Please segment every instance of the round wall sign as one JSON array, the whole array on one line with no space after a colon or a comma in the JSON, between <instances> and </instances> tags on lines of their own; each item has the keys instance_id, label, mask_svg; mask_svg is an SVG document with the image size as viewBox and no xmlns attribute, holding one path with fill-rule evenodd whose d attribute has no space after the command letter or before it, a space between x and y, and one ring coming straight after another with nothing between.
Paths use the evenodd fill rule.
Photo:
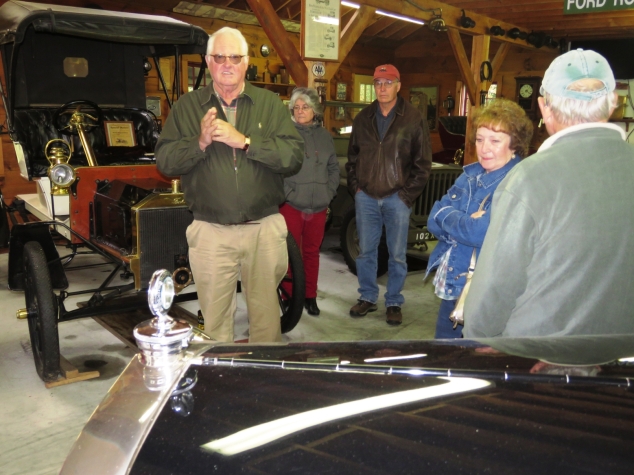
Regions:
<instances>
[{"instance_id":1,"label":"round wall sign","mask_svg":"<svg viewBox=\"0 0 634 475\"><path fill-rule=\"evenodd\" d=\"M326 70L325 66L323 62L314 62L312 66L311 70L314 76L317 77L323 77L325 74Z\"/></svg>"}]
</instances>

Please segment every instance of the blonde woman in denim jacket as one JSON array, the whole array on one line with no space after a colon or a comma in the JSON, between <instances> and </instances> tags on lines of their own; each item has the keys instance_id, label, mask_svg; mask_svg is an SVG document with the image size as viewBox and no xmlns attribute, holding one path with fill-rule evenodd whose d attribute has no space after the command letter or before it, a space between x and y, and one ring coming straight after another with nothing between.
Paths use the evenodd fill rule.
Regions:
<instances>
[{"instance_id":1,"label":"blonde woman in denim jacket","mask_svg":"<svg viewBox=\"0 0 634 475\"><path fill-rule=\"evenodd\" d=\"M474 248L479 249L483 243L490 219L490 207L493 192L506 175L527 154L534 127L522 108L514 102L504 99L496 99L488 105L474 110L473 125L474 133L470 140L475 141L478 162L464 166L464 172L441 200L435 203L429 215L427 227L438 238L438 242L429 259L427 274L436 268L434 282L436 295L442 299L438 315L435 338L462 338L462 326L454 327L449 317L466 282L466 275ZM479 210L481 203L486 199L483 209Z\"/></svg>"}]
</instances>

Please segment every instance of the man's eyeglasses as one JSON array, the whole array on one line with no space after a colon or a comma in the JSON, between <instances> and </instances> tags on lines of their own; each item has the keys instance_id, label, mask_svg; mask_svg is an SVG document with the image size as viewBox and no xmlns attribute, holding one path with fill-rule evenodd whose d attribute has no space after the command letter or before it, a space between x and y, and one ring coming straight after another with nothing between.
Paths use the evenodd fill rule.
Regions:
<instances>
[{"instance_id":1,"label":"man's eyeglasses","mask_svg":"<svg viewBox=\"0 0 634 475\"><path fill-rule=\"evenodd\" d=\"M388 88L388 89L392 87L396 81L390 80L385 80L383 81L379 80L375 80L374 83L375 88L380 89L383 87Z\"/></svg>"},{"instance_id":2,"label":"man's eyeglasses","mask_svg":"<svg viewBox=\"0 0 634 475\"><path fill-rule=\"evenodd\" d=\"M232 64L239 64L243 57L247 56L245 55L238 55L234 54L230 55L214 54L210 54L209 56L213 57L216 64L223 64L225 63L228 58Z\"/></svg>"},{"instance_id":3,"label":"man's eyeglasses","mask_svg":"<svg viewBox=\"0 0 634 475\"><path fill-rule=\"evenodd\" d=\"M305 112L312 109L310 106L306 105L301 106L301 107L296 105L296 106L293 107L293 110L296 112L300 111L300 110Z\"/></svg>"}]
</instances>

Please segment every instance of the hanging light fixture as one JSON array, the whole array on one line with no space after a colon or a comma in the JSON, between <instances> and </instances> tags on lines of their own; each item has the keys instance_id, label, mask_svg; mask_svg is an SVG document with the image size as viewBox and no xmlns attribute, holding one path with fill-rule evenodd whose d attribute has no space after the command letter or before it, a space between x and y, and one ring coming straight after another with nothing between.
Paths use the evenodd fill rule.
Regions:
<instances>
[{"instance_id":1,"label":"hanging light fixture","mask_svg":"<svg viewBox=\"0 0 634 475\"><path fill-rule=\"evenodd\" d=\"M555 49L559 47L559 43L555 39L550 36L547 35L546 38L545 46L549 47L550 48Z\"/></svg>"},{"instance_id":2,"label":"hanging light fixture","mask_svg":"<svg viewBox=\"0 0 634 475\"><path fill-rule=\"evenodd\" d=\"M442 9L438 9L438 14L435 9L432 14L434 15L428 24L428 26L432 31L439 32L443 32L447 31L447 27L443 18L442 17Z\"/></svg>"},{"instance_id":3,"label":"hanging light fixture","mask_svg":"<svg viewBox=\"0 0 634 475\"><path fill-rule=\"evenodd\" d=\"M433 8L431 9L425 8L412 0L406 0L404 1L424 12L428 12L432 13L432 17L427 23L430 30L437 32L443 32L447 31L447 27L443 18L442 17L442 8Z\"/></svg>"},{"instance_id":4,"label":"hanging light fixture","mask_svg":"<svg viewBox=\"0 0 634 475\"><path fill-rule=\"evenodd\" d=\"M531 44L532 45L536 48L540 48L546 44L546 36L544 32L536 32L530 31L532 32L528 35L526 39L527 43Z\"/></svg>"},{"instance_id":5,"label":"hanging light fixture","mask_svg":"<svg viewBox=\"0 0 634 475\"><path fill-rule=\"evenodd\" d=\"M528 36L528 33L524 32L523 32L517 28L513 28L506 33L509 38L516 39L526 40Z\"/></svg>"},{"instance_id":6,"label":"hanging light fixture","mask_svg":"<svg viewBox=\"0 0 634 475\"><path fill-rule=\"evenodd\" d=\"M476 22L472 19L471 18L466 16L465 10L464 9L460 11L462 11L462 15L460 19L460 26L467 29L472 28L476 26Z\"/></svg>"},{"instance_id":7,"label":"hanging light fixture","mask_svg":"<svg viewBox=\"0 0 634 475\"><path fill-rule=\"evenodd\" d=\"M499 26L494 26L490 28L490 34L494 36L504 36L506 32L506 31Z\"/></svg>"}]
</instances>

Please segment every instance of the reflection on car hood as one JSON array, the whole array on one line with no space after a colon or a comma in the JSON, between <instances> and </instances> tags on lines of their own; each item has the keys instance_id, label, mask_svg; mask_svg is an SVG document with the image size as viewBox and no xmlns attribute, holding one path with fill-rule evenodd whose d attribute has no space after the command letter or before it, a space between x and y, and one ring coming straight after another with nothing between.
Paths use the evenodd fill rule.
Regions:
<instances>
[{"instance_id":1,"label":"reflection on car hood","mask_svg":"<svg viewBox=\"0 0 634 475\"><path fill-rule=\"evenodd\" d=\"M634 335L587 335L560 337L521 338L493 338L477 340L481 343L508 354L537 359L552 363L563 365L591 365L607 363L615 360L634 356Z\"/></svg>"},{"instance_id":2,"label":"reflection on car hood","mask_svg":"<svg viewBox=\"0 0 634 475\"><path fill-rule=\"evenodd\" d=\"M95 454L109 452L110 464L123 459L116 471L106 464L109 473L216 473L420 473L422 467L431 473L546 473L565 465L568 472L630 473L634 436L634 394L630 382L634 375L634 364L625 358L634 355L634 335L564 338L358 342L261 345L213 345L200 348L179 371L180 376L146 368L135 358L97 410L76 443L61 473L80 473L84 467L94 467Z\"/></svg>"}]
</instances>

